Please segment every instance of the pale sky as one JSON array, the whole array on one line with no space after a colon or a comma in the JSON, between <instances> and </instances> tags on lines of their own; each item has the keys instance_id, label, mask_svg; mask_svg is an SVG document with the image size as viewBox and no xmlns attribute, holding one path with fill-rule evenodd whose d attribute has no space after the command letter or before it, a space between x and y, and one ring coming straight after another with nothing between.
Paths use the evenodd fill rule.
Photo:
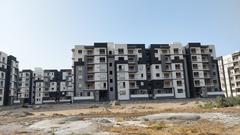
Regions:
<instances>
[{"instance_id":1,"label":"pale sky","mask_svg":"<svg viewBox=\"0 0 240 135\"><path fill-rule=\"evenodd\" d=\"M35 67L41 67L51 69L71 68L71 59L72 55L71 50L76 44L92 44L96 42L135 43L143 43L147 45L153 43L162 43L181 42L184 46L188 42L201 42L204 44L216 44L217 56L229 54L240 50L240 0L0 0L0 50L13 55L19 60L21 69L32 69Z\"/></svg>"}]
</instances>

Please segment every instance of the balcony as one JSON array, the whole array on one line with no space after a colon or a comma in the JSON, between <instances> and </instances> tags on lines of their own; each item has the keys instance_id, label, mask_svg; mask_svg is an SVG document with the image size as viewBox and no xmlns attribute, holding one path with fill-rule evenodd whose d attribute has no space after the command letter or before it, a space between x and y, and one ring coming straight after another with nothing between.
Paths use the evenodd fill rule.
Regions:
<instances>
[{"instance_id":1,"label":"balcony","mask_svg":"<svg viewBox=\"0 0 240 135\"><path fill-rule=\"evenodd\" d=\"M170 65L167 65L165 66L163 71L171 71L172 70Z\"/></svg>"},{"instance_id":2,"label":"balcony","mask_svg":"<svg viewBox=\"0 0 240 135\"><path fill-rule=\"evenodd\" d=\"M164 74L164 79L171 79L172 78L171 74L165 73Z\"/></svg>"},{"instance_id":3,"label":"balcony","mask_svg":"<svg viewBox=\"0 0 240 135\"><path fill-rule=\"evenodd\" d=\"M234 57L233 60L233 62L237 62L240 61L240 58L236 57Z\"/></svg>"},{"instance_id":4,"label":"balcony","mask_svg":"<svg viewBox=\"0 0 240 135\"><path fill-rule=\"evenodd\" d=\"M203 70L210 70L209 66L205 65L203 65Z\"/></svg>"},{"instance_id":5,"label":"balcony","mask_svg":"<svg viewBox=\"0 0 240 135\"><path fill-rule=\"evenodd\" d=\"M128 57L128 63L136 63L137 61L136 57Z\"/></svg>"},{"instance_id":6,"label":"balcony","mask_svg":"<svg viewBox=\"0 0 240 135\"><path fill-rule=\"evenodd\" d=\"M202 62L209 62L209 61L208 57L202 57Z\"/></svg>"},{"instance_id":7,"label":"balcony","mask_svg":"<svg viewBox=\"0 0 240 135\"><path fill-rule=\"evenodd\" d=\"M94 57L88 57L87 56L86 61L88 64L93 64L94 62Z\"/></svg>"},{"instance_id":8,"label":"balcony","mask_svg":"<svg viewBox=\"0 0 240 135\"><path fill-rule=\"evenodd\" d=\"M191 50L191 54L196 54L197 52L195 48L192 48Z\"/></svg>"},{"instance_id":9,"label":"balcony","mask_svg":"<svg viewBox=\"0 0 240 135\"><path fill-rule=\"evenodd\" d=\"M171 81L164 81L164 88L172 88L173 86Z\"/></svg>"},{"instance_id":10,"label":"balcony","mask_svg":"<svg viewBox=\"0 0 240 135\"><path fill-rule=\"evenodd\" d=\"M137 66L133 65L129 65L128 68L129 72L137 72L138 71Z\"/></svg>"},{"instance_id":11,"label":"balcony","mask_svg":"<svg viewBox=\"0 0 240 135\"><path fill-rule=\"evenodd\" d=\"M87 50L87 55L93 55L94 54L93 50Z\"/></svg>"},{"instance_id":12,"label":"balcony","mask_svg":"<svg viewBox=\"0 0 240 135\"><path fill-rule=\"evenodd\" d=\"M236 71L235 71L234 75L240 75L240 71L238 70Z\"/></svg>"},{"instance_id":13,"label":"balcony","mask_svg":"<svg viewBox=\"0 0 240 135\"><path fill-rule=\"evenodd\" d=\"M165 57L165 62L167 63L171 63L171 61L170 57Z\"/></svg>"},{"instance_id":14,"label":"balcony","mask_svg":"<svg viewBox=\"0 0 240 135\"><path fill-rule=\"evenodd\" d=\"M239 77L235 79L236 82L240 82L240 78Z\"/></svg>"},{"instance_id":15,"label":"balcony","mask_svg":"<svg viewBox=\"0 0 240 135\"><path fill-rule=\"evenodd\" d=\"M240 88L240 84L237 84L235 88L238 89Z\"/></svg>"},{"instance_id":16,"label":"balcony","mask_svg":"<svg viewBox=\"0 0 240 135\"><path fill-rule=\"evenodd\" d=\"M204 78L211 78L210 74L204 74Z\"/></svg>"},{"instance_id":17,"label":"balcony","mask_svg":"<svg viewBox=\"0 0 240 135\"><path fill-rule=\"evenodd\" d=\"M129 78L130 80L134 80L135 79L135 75L133 74L129 74Z\"/></svg>"},{"instance_id":18,"label":"balcony","mask_svg":"<svg viewBox=\"0 0 240 135\"><path fill-rule=\"evenodd\" d=\"M132 89L139 89L139 88L136 84L135 82L130 82L129 84L129 88Z\"/></svg>"},{"instance_id":19,"label":"balcony","mask_svg":"<svg viewBox=\"0 0 240 135\"><path fill-rule=\"evenodd\" d=\"M95 87L94 83L87 83L86 85L86 89L89 90L94 90L95 88Z\"/></svg>"},{"instance_id":20,"label":"balcony","mask_svg":"<svg viewBox=\"0 0 240 135\"><path fill-rule=\"evenodd\" d=\"M87 68L87 72L94 72L94 67L92 66L88 66Z\"/></svg>"},{"instance_id":21,"label":"balcony","mask_svg":"<svg viewBox=\"0 0 240 135\"><path fill-rule=\"evenodd\" d=\"M169 55L170 53L170 51L168 50L163 49L162 51L161 49L161 54L164 55Z\"/></svg>"},{"instance_id":22,"label":"balcony","mask_svg":"<svg viewBox=\"0 0 240 135\"><path fill-rule=\"evenodd\" d=\"M87 81L94 81L94 75L87 75Z\"/></svg>"}]
</instances>

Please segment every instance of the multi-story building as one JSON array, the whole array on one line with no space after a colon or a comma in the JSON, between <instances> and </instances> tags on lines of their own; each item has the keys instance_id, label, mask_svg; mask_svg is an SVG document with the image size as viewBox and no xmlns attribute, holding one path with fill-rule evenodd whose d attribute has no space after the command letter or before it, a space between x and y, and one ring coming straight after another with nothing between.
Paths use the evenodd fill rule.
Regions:
<instances>
[{"instance_id":1,"label":"multi-story building","mask_svg":"<svg viewBox=\"0 0 240 135\"><path fill-rule=\"evenodd\" d=\"M34 71L28 70L24 70L20 73L19 86L20 86L19 95L20 98L23 103L36 104L56 103L71 102L73 93L72 82L71 69L64 69L59 71L57 70L44 70L40 68L36 68Z\"/></svg>"},{"instance_id":2,"label":"multi-story building","mask_svg":"<svg viewBox=\"0 0 240 135\"><path fill-rule=\"evenodd\" d=\"M18 86L19 84L18 99L21 101L19 102L23 104L25 103L32 104L34 103L33 99L34 95L33 86L33 71L31 70L23 70L19 72L19 79Z\"/></svg>"},{"instance_id":3,"label":"multi-story building","mask_svg":"<svg viewBox=\"0 0 240 135\"><path fill-rule=\"evenodd\" d=\"M213 45L206 46L199 43L189 43L188 47L183 47L180 43L166 44L152 44L149 48L145 48L145 44L125 44L103 43L94 43L94 45L78 45L72 50L73 54L72 60L73 60L74 102L86 100L100 101L111 100L127 100L143 98L149 99L166 98L177 98L200 97L222 96L223 94L219 85L219 80L217 60L215 58L215 49Z\"/></svg>"},{"instance_id":4,"label":"multi-story building","mask_svg":"<svg viewBox=\"0 0 240 135\"><path fill-rule=\"evenodd\" d=\"M193 97L205 97L220 96L224 95L220 87L220 83L218 71L218 66L216 58L215 47L212 45L202 45L199 43L189 43L186 47L186 58L188 67L188 71L190 91L190 96Z\"/></svg>"},{"instance_id":5,"label":"multi-story building","mask_svg":"<svg viewBox=\"0 0 240 135\"><path fill-rule=\"evenodd\" d=\"M224 92L225 92L225 96L228 97L239 96L240 94L240 51L239 51L229 55L223 56L218 58L219 71L220 77L221 87Z\"/></svg>"},{"instance_id":6,"label":"multi-story building","mask_svg":"<svg viewBox=\"0 0 240 135\"><path fill-rule=\"evenodd\" d=\"M15 57L11 55L7 55L6 53L0 51L0 105L10 105L14 104L14 100L17 100L17 96L18 84L17 85L18 79L18 63L19 63Z\"/></svg>"},{"instance_id":7,"label":"multi-story building","mask_svg":"<svg viewBox=\"0 0 240 135\"><path fill-rule=\"evenodd\" d=\"M151 84L154 95L154 98L160 98L164 97L173 98L184 98L189 97L188 92L189 94L188 86L186 69L185 52L184 48L182 47L180 43L175 43L170 45L168 44L153 44L150 46L151 58L151 66L150 64L151 72L151 80L152 84Z\"/></svg>"}]
</instances>

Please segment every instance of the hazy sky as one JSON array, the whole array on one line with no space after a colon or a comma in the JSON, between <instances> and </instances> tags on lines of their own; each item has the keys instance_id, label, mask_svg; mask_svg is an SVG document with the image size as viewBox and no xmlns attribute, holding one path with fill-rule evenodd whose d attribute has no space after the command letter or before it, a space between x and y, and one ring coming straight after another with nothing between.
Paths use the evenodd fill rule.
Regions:
<instances>
[{"instance_id":1,"label":"hazy sky","mask_svg":"<svg viewBox=\"0 0 240 135\"><path fill-rule=\"evenodd\" d=\"M118 43L143 43L147 44L154 43L163 43L180 42L185 45L188 42L201 42L205 44L216 44L217 55L225 55L235 51L240 50L240 0L117 0L25 0L0 0L0 50L17 57L20 62L20 68L32 68L36 67L51 68L71 68L71 49L77 44L93 44L93 42L99 42L110 41Z\"/></svg>"}]
</instances>

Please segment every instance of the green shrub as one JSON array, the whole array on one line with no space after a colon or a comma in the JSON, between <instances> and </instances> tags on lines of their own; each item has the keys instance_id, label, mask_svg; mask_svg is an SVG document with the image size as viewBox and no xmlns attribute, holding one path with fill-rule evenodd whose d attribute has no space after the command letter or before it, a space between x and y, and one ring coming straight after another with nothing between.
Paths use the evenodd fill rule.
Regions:
<instances>
[{"instance_id":1,"label":"green shrub","mask_svg":"<svg viewBox=\"0 0 240 135\"><path fill-rule=\"evenodd\" d=\"M200 108L209 109L217 107L216 106L214 102L212 101L207 101L205 104L201 105L199 105Z\"/></svg>"},{"instance_id":2,"label":"green shrub","mask_svg":"<svg viewBox=\"0 0 240 135\"><path fill-rule=\"evenodd\" d=\"M217 97L215 101L208 101L204 104L203 105L199 105L199 107L207 109L209 109L217 107L217 108L230 107L240 105L240 97L231 97L227 98L221 97Z\"/></svg>"}]
</instances>

